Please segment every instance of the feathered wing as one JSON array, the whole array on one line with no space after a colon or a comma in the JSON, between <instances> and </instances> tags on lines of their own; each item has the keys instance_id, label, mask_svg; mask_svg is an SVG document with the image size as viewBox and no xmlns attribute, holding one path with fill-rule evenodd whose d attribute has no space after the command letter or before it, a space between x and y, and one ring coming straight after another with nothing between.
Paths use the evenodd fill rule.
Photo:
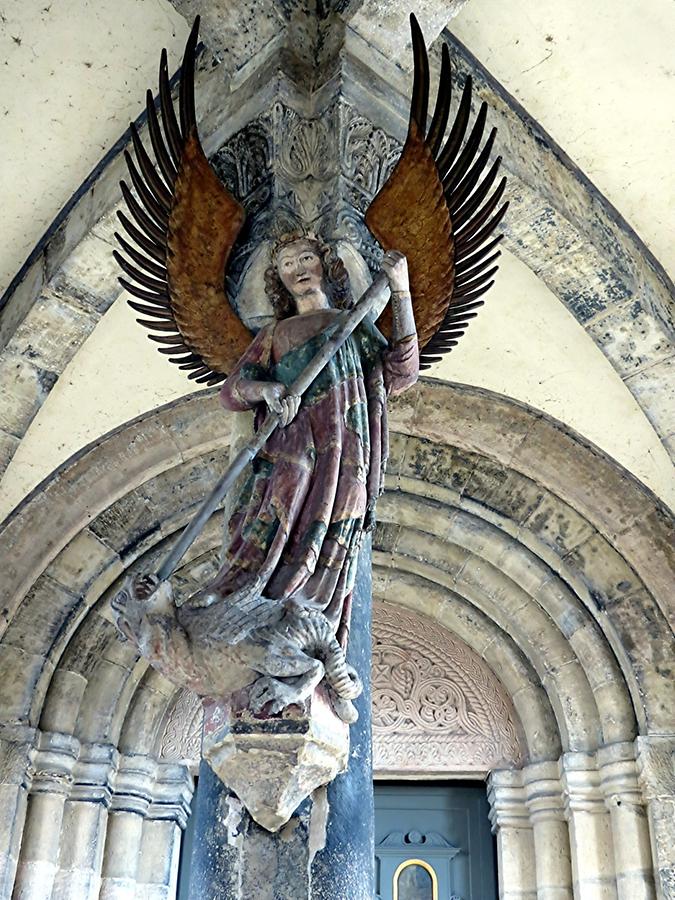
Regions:
<instances>
[{"instance_id":1,"label":"feathered wing","mask_svg":"<svg viewBox=\"0 0 675 900\"><path fill-rule=\"evenodd\" d=\"M154 164L142 143L135 127L131 126L136 163L129 152L125 155L136 197L124 181L120 185L132 220L118 212L120 221L132 242L115 233L126 257L115 250L115 258L128 277L119 279L124 288L142 302L129 301L131 308L145 316L136 320L150 330L150 339L163 346L158 349L199 383L211 385L222 381L242 355L252 337L231 306L225 292L225 272L230 252L245 219L244 209L219 180L210 165L200 144L195 115L194 90L194 67L200 17L196 19L186 46L181 72L178 119L171 98L166 50L161 55L159 76L161 127L151 91L147 92L147 113L150 138L155 158Z\"/></svg>"},{"instance_id":2,"label":"feathered wing","mask_svg":"<svg viewBox=\"0 0 675 900\"><path fill-rule=\"evenodd\" d=\"M395 249L407 255L414 311L420 345L420 368L426 369L454 347L483 301L479 299L491 286L496 267L492 265L500 254L495 248L502 236L490 237L506 212L508 202L497 210L507 182L503 177L494 192L488 196L496 179L502 157L488 165L497 129L493 129L481 148L488 107L484 101L466 138L471 110L471 76L467 78L453 124L446 136L451 100L451 71L448 47L443 43L439 88L431 122L427 130L429 91L429 64L423 36L415 16L411 15L414 75L408 136L396 167L366 212L365 222L385 250ZM388 305L378 323L386 335L391 332L391 312Z\"/></svg>"}]
</instances>

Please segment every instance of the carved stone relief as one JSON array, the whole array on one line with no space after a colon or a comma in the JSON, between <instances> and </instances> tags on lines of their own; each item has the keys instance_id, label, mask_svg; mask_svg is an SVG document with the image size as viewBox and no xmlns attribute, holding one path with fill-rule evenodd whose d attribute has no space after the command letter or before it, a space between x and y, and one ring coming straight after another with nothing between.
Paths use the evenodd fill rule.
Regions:
<instances>
[{"instance_id":1,"label":"carved stone relief","mask_svg":"<svg viewBox=\"0 0 675 900\"><path fill-rule=\"evenodd\" d=\"M373 606L373 655L372 678L373 704L373 753L375 770L380 773L485 772L500 766L517 764L522 757L515 714L508 696L485 663L461 641L426 617L391 604L376 602Z\"/></svg>"},{"instance_id":2,"label":"carved stone relief","mask_svg":"<svg viewBox=\"0 0 675 900\"><path fill-rule=\"evenodd\" d=\"M517 719L509 698L486 664L461 641L426 617L391 604L375 602L373 610L373 754L375 771L379 774L403 774L487 772L497 767L518 765L522 759ZM199 761L202 712L198 699L187 691L180 691L167 719L160 745L160 758L172 761L188 760L195 766Z\"/></svg>"},{"instance_id":3,"label":"carved stone relief","mask_svg":"<svg viewBox=\"0 0 675 900\"><path fill-rule=\"evenodd\" d=\"M229 139L210 159L217 174L247 209L247 222L233 251L233 258L229 268L232 294L236 295L248 260L255 246L262 240L298 228L303 223L330 240L347 239L361 252L373 272L378 266L382 251L364 225L363 218L371 201L388 176L400 151L400 143L372 123L339 98L331 102L314 117L305 117L278 100L269 112L252 121Z\"/></svg>"},{"instance_id":4,"label":"carved stone relief","mask_svg":"<svg viewBox=\"0 0 675 900\"><path fill-rule=\"evenodd\" d=\"M197 765L200 757L203 713L199 697L184 688L177 692L177 698L169 713L160 743L159 754L160 758L172 762L188 761L193 764Z\"/></svg>"}]
</instances>

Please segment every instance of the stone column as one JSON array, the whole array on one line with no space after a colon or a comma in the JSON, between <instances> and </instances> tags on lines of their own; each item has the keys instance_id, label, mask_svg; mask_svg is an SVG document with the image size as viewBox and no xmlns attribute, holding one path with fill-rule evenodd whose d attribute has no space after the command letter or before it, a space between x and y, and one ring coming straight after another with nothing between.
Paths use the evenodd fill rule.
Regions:
<instances>
[{"instance_id":1,"label":"stone column","mask_svg":"<svg viewBox=\"0 0 675 900\"><path fill-rule=\"evenodd\" d=\"M633 742L621 742L601 748L597 754L600 773L600 785L611 819L618 900L655 900L655 890L647 814L638 782L635 758L635 748Z\"/></svg>"},{"instance_id":2,"label":"stone column","mask_svg":"<svg viewBox=\"0 0 675 900\"><path fill-rule=\"evenodd\" d=\"M269 832L254 822L241 803L216 777L208 764L201 764L197 796L193 808L195 835L189 883L189 896L206 900L331 900L372 900L374 893L374 841L370 699L371 550L369 540L361 550L354 599L348 659L358 670L364 682L364 692L356 702L360 719L350 730L349 770L304 801L285 826L275 833Z\"/></svg>"},{"instance_id":3,"label":"stone column","mask_svg":"<svg viewBox=\"0 0 675 900\"><path fill-rule=\"evenodd\" d=\"M121 808L117 808L109 813L107 828L101 880L100 896L101 900L124 900L135 895L137 870L139 861L143 828L143 815L141 811Z\"/></svg>"},{"instance_id":4,"label":"stone column","mask_svg":"<svg viewBox=\"0 0 675 900\"><path fill-rule=\"evenodd\" d=\"M537 900L537 891L534 838L525 800L521 771L493 771L488 782L488 796L492 829L497 839L497 856L499 895L500 900Z\"/></svg>"},{"instance_id":5,"label":"stone column","mask_svg":"<svg viewBox=\"0 0 675 900\"><path fill-rule=\"evenodd\" d=\"M13 894L14 900L48 900L52 895L52 889L57 868L64 806L73 782L72 772L79 752L79 742L70 735L55 733L42 733L39 739L39 746L34 759L34 774L31 786L20 854Z\"/></svg>"},{"instance_id":6,"label":"stone column","mask_svg":"<svg viewBox=\"0 0 675 900\"><path fill-rule=\"evenodd\" d=\"M559 775L558 762L533 763L523 769L523 779L527 807L533 828L536 870L537 900L569 900L573 899L571 856L567 823L565 819L562 791Z\"/></svg>"},{"instance_id":7,"label":"stone column","mask_svg":"<svg viewBox=\"0 0 675 900\"><path fill-rule=\"evenodd\" d=\"M136 896L145 900L172 900L176 896L181 834L186 825L193 789L193 780L185 766L168 763L158 763L157 776L153 790L153 801L147 810L143 825L140 854L136 882Z\"/></svg>"},{"instance_id":8,"label":"stone column","mask_svg":"<svg viewBox=\"0 0 675 900\"><path fill-rule=\"evenodd\" d=\"M173 900L176 894L181 833L181 826L175 820L145 819L143 827L140 856L137 874L137 885L136 896L145 900Z\"/></svg>"},{"instance_id":9,"label":"stone column","mask_svg":"<svg viewBox=\"0 0 675 900\"><path fill-rule=\"evenodd\" d=\"M587 900L617 900L611 822L600 788L600 780L594 754L581 752L569 752L561 758L561 777L565 798L565 811L569 826L574 888L574 894Z\"/></svg>"},{"instance_id":10,"label":"stone column","mask_svg":"<svg viewBox=\"0 0 675 900\"><path fill-rule=\"evenodd\" d=\"M23 726L3 726L0 735L0 898L10 897L18 861L27 806L27 797L31 779L31 760L33 752L34 730Z\"/></svg>"},{"instance_id":11,"label":"stone column","mask_svg":"<svg viewBox=\"0 0 675 900\"><path fill-rule=\"evenodd\" d=\"M90 744L82 747L80 758L73 771L74 781L69 798L64 807L59 856L59 868L55 875L53 897L59 900L98 900L101 877L101 869L109 806L112 793L111 781L118 764L118 752L113 746L104 744Z\"/></svg>"},{"instance_id":12,"label":"stone column","mask_svg":"<svg viewBox=\"0 0 675 900\"><path fill-rule=\"evenodd\" d=\"M656 894L659 900L673 900L675 896L675 735L664 736L640 736L637 740L637 758L640 784L647 804L651 843L656 881Z\"/></svg>"}]
</instances>

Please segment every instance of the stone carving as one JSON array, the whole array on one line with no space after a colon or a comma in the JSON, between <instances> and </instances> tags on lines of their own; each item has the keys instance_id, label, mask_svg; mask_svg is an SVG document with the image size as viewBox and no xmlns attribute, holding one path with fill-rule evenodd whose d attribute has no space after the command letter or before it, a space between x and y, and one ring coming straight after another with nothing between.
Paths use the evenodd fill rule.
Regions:
<instances>
[{"instance_id":1,"label":"stone carving","mask_svg":"<svg viewBox=\"0 0 675 900\"><path fill-rule=\"evenodd\" d=\"M387 137L356 116L340 143L341 108L336 101L308 120L277 102L266 121L248 125L218 157L222 175L237 183L244 206L220 180L202 150L195 113L194 70L200 18L195 19L182 66L178 117L171 104L166 58L160 65L161 126L154 107L148 105L149 129L157 169L133 130L135 159L126 158L138 201L124 181L121 189L135 225L123 214L119 220L137 249L118 234L123 285L137 300L129 301L163 352L198 384L220 385L220 400L229 412L255 412L256 429L156 572L131 576L111 602L118 630L159 671L178 686L196 692L210 709L202 751L224 783L253 757L234 735L250 731L249 717L279 716L295 705L306 710L310 749L289 751L289 766L278 766L280 782L262 794L237 785L237 792L256 820L275 829L291 807L281 802L295 776L306 794L333 777L347 759L344 728L329 728L333 748L310 778L292 759L319 751L322 730L308 706L320 684L340 724L356 721L355 699L362 691L359 674L345 661L358 557L363 535L372 529L388 456L387 398L413 386L420 371L453 347L473 317L474 301L490 287L488 263L476 266L495 244L481 249L506 207L489 220L503 192L503 183L478 212L497 171L494 167L477 189L489 152L479 152L481 120L462 153L457 135L468 123L462 111L443 148L450 100L445 84L439 87L431 129L427 136L428 62L422 32L411 17L416 69L408 138L400 153ZM333 238L344 201L339 183L343 150L349 209L362 214L372 236L386 249L376 279L360 298L354 297L347 268L332 245L312 230L319 225ZM214 577L181 602L170 579L185 553L245 470L250 473L228 511L221 565ZM274 315L254 336L227 293L242 269L227 271L236 240L259 245L263 224L267 234L264 288ZM297 224L302 226L273 240L280 222ZM456 242L450 212L462 226ZM357 218L340 219L358 233ZM461 108L469 109L470 84Z\"/></svg>"},{"instance_id":2,"label":"stone carving","mask_svg":"<svg viewBox=\"0 0 675 900\"><path fill-rule=\"evenodd\" d=\"M485 771L505 764L517 764L522 756L513 710L507 696L485 664L468 647L425 617L392 604L376 602L373 613L373 748L375 769L380 772Z\"/></svg>"},{"instance_id":3,"label":"stone carving","mask_svg":"<svg viewBox=\"0 0 675 900\"><path fill-rule=\"evenodd\" d=\"M488 668L466 645L425 617L393 605L375 602L373 616L373 752L375 773L484 772L503 765L518 765L523 757L515 715L509 699ZM199 738L203 714L197 696L186 691L181 693L170 714L160 744L161 758L174 761L189 760L195 763L199 758Z\"/></svg>"},{"instance_id":4,"label":"stone carving","mask_svg":"<svg viewBox=\"0 0 675 900\"><path fill-rule=\"evenodd\" d=\"M336 639L334 626L322 612L284 604L252 591L239 597L231 593L218 597L216 584L179 607L175 605L171 583L146 576L131 578L113 600L116 622L123 636L137 645L142 655L175 684L183 685L203 697L227 698L247 688L239 699L240 704L257 712L278 713L291 704L303 703L325 677L335 711L345 722L355 721L356 714L351 701L361 693L361 684L357 672L347 664L343 649ZM218 606L226 597L227 606Z\"/></svg>"},{"instance_id":5,"label":"stone carving","mask_svg":"<svg viewBox=\"0 0 675 900\"><path fill-rule=\"evenodd\" d=\"M239 291L249 258L261 241L306 226L333 239L346 239L361 253L373 273L379 270L383 252L364 223L365 213L390 174L401 151L400 143L372 124L342 98L323 109L318 117L304 117L281 101L276 102L271 111L260 116L227 140L211 158L211 164L223 182L242 201L247 213L247 222L233 250L227 274L235 295Z\"/></svg>"},{"instance_id":6,"label":"stone carving","mask_svg":"<svg viewBox=\"0 0 675 900\"><path fill-rule=\"evenodd\" d=\"M203 711L198 696L186 689L180 689L169 713L159 745L159 755L161 759L178 762L184 761L195 762L199 760L201 751L201 740L203 720Z\"/></svg>"}]
</instances>

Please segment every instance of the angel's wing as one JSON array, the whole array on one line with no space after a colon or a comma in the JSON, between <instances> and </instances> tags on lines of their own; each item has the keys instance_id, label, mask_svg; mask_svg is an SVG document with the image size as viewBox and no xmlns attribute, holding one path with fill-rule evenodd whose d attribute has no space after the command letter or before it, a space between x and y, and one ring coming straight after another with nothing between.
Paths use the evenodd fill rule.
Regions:
<instances>
[{"instance_id":1,"label":"angel's wing","mask_svg":"<svg viewBox=\"0 0 675 900\"><path fill-rule=\"evenodd\" d=\"M397 165L366 213L365 222L385 250L395 249L407 255L413 304L421 351L420 368L425 369L454 347L483 300L477 299L489 289L499 251L492 252L502 237L490 238L509 205L505 203L493 216L505 189L506 179L502 178L495 192L486 200L496 178L501 156L487 169L497 129L493 129L481 149L488 105L483 102L468 137L464 142L470 116L472 83L468 75L452 128L444 141L451 101L450 60L447 45L443 44L439 88L431 124L427 127L429 92L429 65L424 40L416 17L410 14L414 60L414 77L408 136ZM391 313L388 305L377 325L388 335L391 329Z\"/></svg>"},{"instance_id":2,"label":"angel's wing","mask_svg":"<svg viewBox=\"0 0 675 900\"><path fill-rule=\"evenodd\" d=\"M131 130L137 165L128 151L125 155L136 197L124 180L120 186L133 222L122 212L117 214L132 243L116 232L116 237L126 255L114 251L115 258L128 277L119 279L125 289L143 302L129 301L130 306L145 317L136 320L151 331L150 339L162 345L159 350L197 381L211 385L221 382L242 355L252 337L231 306L224 290L225 270L231 249L246 217L242 206L226 189L211 168L201 146L195 116L194 89L194 67L200 17L196 18L187 43L181 71L178 122L171 98L166 50L162 51L159 74L159 88L162 128L158 117L151 90L147 94L147 113L150 137L156 161L155 166L132 123Z\"/></svg>"}]
</instances>

